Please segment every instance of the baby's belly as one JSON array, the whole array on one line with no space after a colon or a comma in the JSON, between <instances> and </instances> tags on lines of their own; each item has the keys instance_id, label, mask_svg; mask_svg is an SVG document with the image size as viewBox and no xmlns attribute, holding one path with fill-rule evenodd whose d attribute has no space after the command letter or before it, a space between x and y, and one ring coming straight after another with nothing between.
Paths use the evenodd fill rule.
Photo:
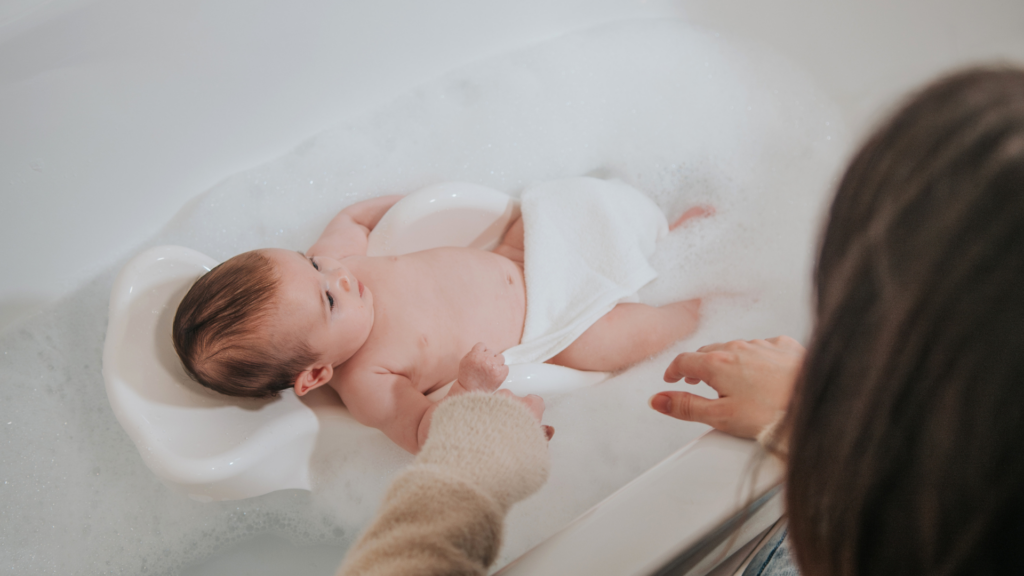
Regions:
<instances>
[{"instance_id":1,"label":"baby's belly","mask_svg":"<svg viewBox=\"0 0 1024 576\"><path fill-rule=\"evenodd\" d=\"M524 277L522 268L504 256L479 250L447 248L424 252L438 273L438 285L441 290L440 298L448 302L449 312L457 322L452 328L461 334L457 339L471 346L480 340L493 349L502 350L516 345L520 342L525 321L526 297Z\"/></svg>"},{"instance_id":2,"label":"baby's belly","mask_svg":"<svg viewBox=\"0 0 1024 576\"><path fill-rule=\"evenodd\" d=\"M425 380L420 384L428 389L456 379L459 361L478 342L482 342L497 353L520 343L525 320L526 298L524 276L521 268L507 258L490 252L470 249L445 248L422 252L416 255L434 280L434 290L424 291L425 300L422 309L428 314L421 325L426 344L422 349L421 368L433 367L421 373Z\"/></svg>"}]
</instances>

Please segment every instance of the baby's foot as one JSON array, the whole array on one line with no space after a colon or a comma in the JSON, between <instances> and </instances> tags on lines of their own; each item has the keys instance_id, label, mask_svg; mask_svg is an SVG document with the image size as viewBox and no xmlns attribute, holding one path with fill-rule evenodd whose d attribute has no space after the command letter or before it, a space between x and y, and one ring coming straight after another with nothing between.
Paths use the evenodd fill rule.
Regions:
<instances>
[{"instance_id":1,"label":"baby's foot","mask_svg":"<svg viewBox=\"0 0 1024 576\"><path fill-rule=\"evenodd\" d=\"M669 230L671 231L676 229L693 219L705 217L713 215L715 212L714 208L709 206L694 206L686 211L674 222L670 225Z\"/></svg>"},{"instance_id":2,"label":"baby's foot","mask_svg":"<svg viewBox=\"0 0 1024 576\"><path fill-rule=\"evenodd\" d=\"M504 381L510 371L504 363L504 358L502 354L489 350L485 344L481 342L476 344L473 348L460 362L458 374L458 381L465 390L473 390L492 391L497 389Z\"/></svg>"}]
</instances>

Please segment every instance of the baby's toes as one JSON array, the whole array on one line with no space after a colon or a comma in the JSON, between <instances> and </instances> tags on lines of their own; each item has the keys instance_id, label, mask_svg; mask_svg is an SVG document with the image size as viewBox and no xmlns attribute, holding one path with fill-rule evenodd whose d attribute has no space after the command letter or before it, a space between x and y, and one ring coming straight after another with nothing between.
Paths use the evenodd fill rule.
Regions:
<instances>
[{"instance_id":1,"label":"baby's toes","mask_svg":"<svg viewBox=\"0 0 1024 576\"><path fill-rule=\"evenodd\" d=\"M711 216L715 213L715 209L710 206L694 206L686 211L675 221L669 227L670 231L675 230L689 221L699 218Z\"/></svg>"}]
</instances>

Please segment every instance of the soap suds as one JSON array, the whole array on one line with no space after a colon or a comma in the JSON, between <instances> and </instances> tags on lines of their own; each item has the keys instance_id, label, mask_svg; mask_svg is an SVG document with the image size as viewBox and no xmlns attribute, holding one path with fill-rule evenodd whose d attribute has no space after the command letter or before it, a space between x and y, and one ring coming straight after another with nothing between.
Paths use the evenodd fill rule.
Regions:
<instances>
[{"instance_id":1,"label":"soap suds","mask_svg":"<svg viewBox=\"0 0 1024 576\"><path fill-rule=\"evenodd\" d=\"M516 195L531 183L578 175L619 178L650 195L672 221L693 204L714 206L716 213L675 231L661 244L652 262L661 276L641 291L641 301L653 304L706 296L701 329L690 339L594 388L547 399L546 422L554 426L551 479L541 492L512 510L499 565L511 560L706 429L658 415L646 406L648 396L667 388L660 376L674 354L709 342L808 333L810 272L822 212L848 143L838 112L800 71L762 47L748 46L672 21L639 21L613 24L578 33L456 71L304 143L285 157L232 177L191 202L147 246L170 243L188 246L220 259L260 246L306 249L338 209L381 193L405 193L442 181L472 181ZM299 544L330 543L346 548L372 516L388 481L410 458L383 438L348 447L314 470L315 492L286 491L244 501L200 504L167 489L145 466L108 407L100 371L107 302L115 270L109 270L28 324L0 335L2 388L0 464L0 572L14 574L172 574L232 543L267 532Z\"/></svg>"}]
</instances>

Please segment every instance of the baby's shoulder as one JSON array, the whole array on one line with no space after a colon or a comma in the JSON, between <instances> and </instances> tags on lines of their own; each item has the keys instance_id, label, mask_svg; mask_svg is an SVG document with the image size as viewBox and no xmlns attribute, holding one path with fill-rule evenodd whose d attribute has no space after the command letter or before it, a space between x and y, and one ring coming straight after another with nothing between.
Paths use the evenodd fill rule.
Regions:
<instances>
[{"instance_id":1,"label":"baby's shoulder","mask_svg":"<svg viewBox=\"0 0 1024 576\"><path fill-rule=\"evenodd\" d=\"M390 405L388 398L392 397L397 387L404 388L411 384L409 378L402 374L394 372L379 365L360 364L352 366L344 366L335 371L335 377L332 381L332 385L339 394L342 400L353 412L361 412L372 406L381 405Z\"/></svg>"},{"instance_id":2,"label":"baby's shoulder","mask_svg":"<svg viewBox=\"0 0 1024 576\"><path fill-rule=\"evenodd\" d=\"M336 375L342 385L359 387L377 384L384 380L390 380L397 376L402 376L401 372L395 369L391 363L384 361L388 358L383 354L379 355L375 354L376 349L371 345L361 349L359 357L351 359L336 370Z\"/></svg>"}]
</instances>

